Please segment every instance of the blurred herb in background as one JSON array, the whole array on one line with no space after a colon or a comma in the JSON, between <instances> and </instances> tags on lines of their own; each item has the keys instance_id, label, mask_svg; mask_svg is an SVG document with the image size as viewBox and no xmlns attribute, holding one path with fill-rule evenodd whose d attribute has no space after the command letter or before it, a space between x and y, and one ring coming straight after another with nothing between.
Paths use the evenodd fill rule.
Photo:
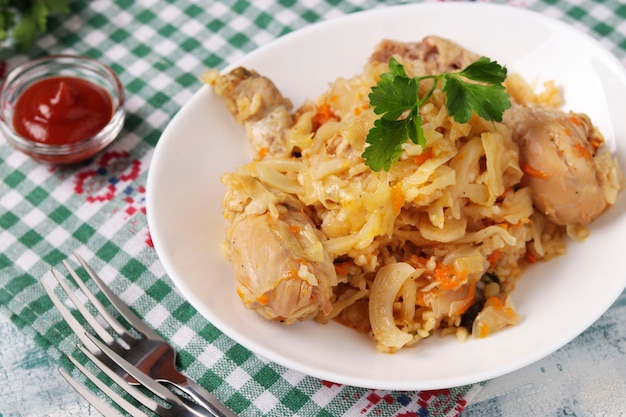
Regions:
<instances>
[{"instance_id":1,"label":"blurred herb in background","mask_svg":"<svg viewBox=\"0 0 626 417\"><path fill-rule=\"evenodd\" d=\"M31 46L39 32L45 32L47 27L47 20L49 15L55 13L69 13L68 0L0 0L0 42L12 37L18 51L24 52Z\"/></svg>"}]
</instances>

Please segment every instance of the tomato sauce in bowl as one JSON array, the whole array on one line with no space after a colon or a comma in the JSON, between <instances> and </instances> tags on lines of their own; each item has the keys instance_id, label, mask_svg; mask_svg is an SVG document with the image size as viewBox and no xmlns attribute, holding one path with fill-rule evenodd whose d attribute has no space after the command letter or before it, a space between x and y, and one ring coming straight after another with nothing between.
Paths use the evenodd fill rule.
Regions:
<instances>
[{"instance_id":1,"label":"tomato sauce in bowl","mask_svg":"<svg viewBox=\"0 0 626 417\"><path fill-rule=\"evenodd\" d=\"M65 76L58 76L45 79L33 84L20 95L16 103L13 116L13 124L16 132L26 139L52 145L63 145L75 143L96 135L106 126L113 116L113 105L110 95L101 87L81 78Z\"/></svg>"},{"instance_id":2,"label":"tomato sauce in bowl","mask_svg":"<svg viewBox=\"0 0 626 417\"><path fill-rule=\"evenodd\" d=\"M123 88L115 73L108 67L91 58L69 55L55 55L28 62L17 67L9 73L0 87L0 130L8 141L17 149L38 160L59 164L69 164L83 161L91 157L115 140L122 128L125 117Z\"/></svg>"}]
</instances>

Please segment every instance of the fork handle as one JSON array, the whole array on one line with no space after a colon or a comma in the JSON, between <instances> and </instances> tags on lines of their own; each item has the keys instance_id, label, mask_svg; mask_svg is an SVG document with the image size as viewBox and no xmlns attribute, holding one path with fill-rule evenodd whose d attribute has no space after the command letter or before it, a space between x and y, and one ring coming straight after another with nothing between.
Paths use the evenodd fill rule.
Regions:
<instances>
[{"instance_id":1,"label":"fork handle","mask_svg":"<svg viewBox=\"0 0 626 417\"><path fill-rule=\"evenodd\" d=\"M200 405L210 413L209 415L213 417L237 417L236 414L227 407L219 400L199 384L193 380L181 374L182 378L175 382L169 381L171 383L179 389L190 396Z\"/></svg>"}]
</instances>

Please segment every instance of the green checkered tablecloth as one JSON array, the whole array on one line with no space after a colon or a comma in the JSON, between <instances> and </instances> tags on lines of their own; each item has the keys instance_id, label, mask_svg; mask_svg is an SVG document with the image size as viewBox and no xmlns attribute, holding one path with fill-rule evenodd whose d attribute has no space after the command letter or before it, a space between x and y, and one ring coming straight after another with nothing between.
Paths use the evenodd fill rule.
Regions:
<instances>
[{"instance_id":1,"label":"green checkered tablecloth","mask_svg":"<svg viewBox=\"0 0 626 417\"><path fill-rule=\"evenodd\" d=\"M100 273L111 281L110 286L146 321L173 344L179 355L179 367L243 416L286 416L290 415L456 416L481 388L481 384L428 392L399 392L358 388L318 380L264 360L231 340L199 315L174 288L154 250L147 225L145 203L147 174L155 145L168 122L201 86L197 76L212 66L221 68L281 35L320 21L363 10L406 2L400 1L340 0L189 1L185 0L95 1L70 1L71 14L51 17L46 34L42 34L27 54L15 54L9 47L0 50L3 73L23 61L45 54L74 53L93 57L113 67L127 90L127 121L118 141L87 163L69 168L38 163L16 151L0 136L0 310L65 366L70 366L65 356L75 354L77 340L54 309L38 281L76 249ZM626 63L626 6L620 0L511 0L513 6L533 9L570 23L595 37Z\"/></svg>"}]
</instances>

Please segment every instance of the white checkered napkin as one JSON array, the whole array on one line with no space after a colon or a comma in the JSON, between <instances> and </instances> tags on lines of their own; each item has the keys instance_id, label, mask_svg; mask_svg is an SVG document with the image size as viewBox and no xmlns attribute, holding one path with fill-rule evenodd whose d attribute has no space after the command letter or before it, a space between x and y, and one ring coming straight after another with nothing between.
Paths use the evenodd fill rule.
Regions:
<instances>
[{"instance_id":1,"label":"white checkered napkin","mask_svg":"<svg viewBox=\"0 0 626 417\"><path fill-rule=\"evenodd\" d=\"M539 1L535 0L529 3L522 1L501 2L521 7L527 7L547 16L564 21L595 38L605 47L626 64L626 7L622 1L618 0L599 1L589 0L573 0Z\"/></svg>"}]
</instances>

